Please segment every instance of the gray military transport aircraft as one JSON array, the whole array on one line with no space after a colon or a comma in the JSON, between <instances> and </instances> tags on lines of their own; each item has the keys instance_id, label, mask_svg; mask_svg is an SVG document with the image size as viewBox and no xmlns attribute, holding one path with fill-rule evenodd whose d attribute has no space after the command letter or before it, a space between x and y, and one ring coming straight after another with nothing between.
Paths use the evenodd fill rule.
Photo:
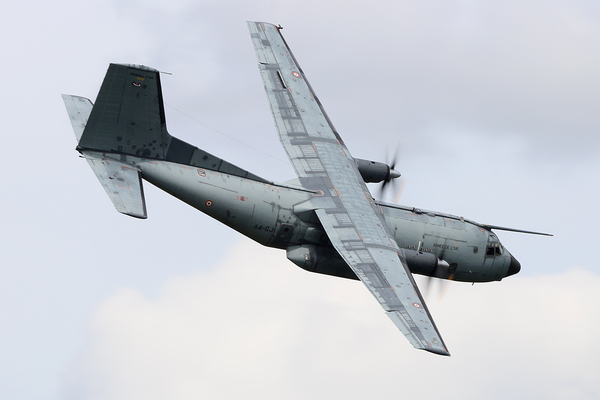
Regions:
<instances>
[{"instance_id":1,"label":"gray military transport aircraft","mask_svg":"<svg viewBox=\"0 0 600 400\"><path fill-rule=\"evenodd\" d=\"M69 95L63 97L78 143L76 150L86 159L118 211L137 218L147 218L142 181L143 179L263 245L286 250L287 258L305 270L362 281L396 325L414 347L442 355L450 355L414 280L412 274L466 282L499 281L520 271L520 264L501 244L493 230L506 230L528 233L532 232L481 224L457 216L374 201L366 182L388 182L401 175L384 163L353 158L331 122L282 36L278 26L261 22L247 22L267 96L281 141L297 174L297 179L281 184L264 179L170 135L167 131L159 71L142 65L110 64L94 105L86 98Z\"/></svg>"}]
</instances>

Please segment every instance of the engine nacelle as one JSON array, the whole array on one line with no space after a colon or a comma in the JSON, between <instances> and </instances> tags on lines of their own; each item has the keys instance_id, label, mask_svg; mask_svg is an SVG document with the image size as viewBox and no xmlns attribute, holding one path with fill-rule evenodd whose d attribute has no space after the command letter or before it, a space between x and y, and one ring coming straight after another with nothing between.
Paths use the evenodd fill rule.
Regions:
<instances>
[{"instance_id":1,"label":"engine nacelle","mask_svg":"<svg viewBox=\"0 0 600 400\"><path fill-rule=\"evenodd\" d=\"M434 276L438 267L448 268L449 264L446 261L438 259L434 254L407 249L403 249L403 250L407 264L411 273L429 276Z\"/></svg>"},{"instance_id":2,"label":"engine nacelle","mask_svg":"<svg viewBox=\"0 0 600 400\"><path fill-rule=\"evenodd\" d=\"M358 278L347 264L333 247L320 245L305 244L305 245L293 246L287 247L287 258L295 264L308 271L318 273L358 280Z\"/></svg>"},{"instance_id":3,"label":"engine nacelle","mask_svg":"<svg viewBox=\"0 0 600 400\"><path fill-rule=\"evenodd\" d=\"M306 244L304 245L291 246L287 248L287 258L294 263L307 271L358 280L358 278L334 248L330 246ZM449 267L446 262L437 258L434 254L407 249L403 249L409 270L413 273L430 276L434 275L438 267Z\"/></svg>"},{"instance_id":4,"label":"engine nacelle","mask_svg":"<svg viewBox=\"0 0 600 400\"><path fill-rule=\"evenodd\" d=\"M367 183L375 183L384 181L388 181L401 175L398 172L390 168L387 164L379 162L372 161L360 159L355 159L356 164L359 171L363 179Z\"/></svg>"}]
</instances>

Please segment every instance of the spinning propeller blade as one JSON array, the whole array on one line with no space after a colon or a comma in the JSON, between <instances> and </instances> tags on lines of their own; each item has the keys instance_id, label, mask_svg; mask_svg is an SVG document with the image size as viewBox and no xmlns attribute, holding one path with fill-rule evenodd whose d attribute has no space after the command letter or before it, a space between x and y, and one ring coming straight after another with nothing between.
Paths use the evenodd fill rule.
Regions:
<instances>
[{"instance_id":1,"label":"spinning propeller blade","mask_svg":"<svg viewBox=\"0 0 600 400\"><path fill-rule=\"evenodd\" d=\"M383 199L386 193L386 188L392 190L392 193L398 193L394 202L398 200L405 185L402 183L399 190L396 189L396 179L402 175L395 169L399 156L399 151L398 146L395 152L391 158L391 162L388 161L387 164L390 168L389 173L387 179L383 181L380 187L379 194L379 198Z\"/></svg>"}]
</instances>

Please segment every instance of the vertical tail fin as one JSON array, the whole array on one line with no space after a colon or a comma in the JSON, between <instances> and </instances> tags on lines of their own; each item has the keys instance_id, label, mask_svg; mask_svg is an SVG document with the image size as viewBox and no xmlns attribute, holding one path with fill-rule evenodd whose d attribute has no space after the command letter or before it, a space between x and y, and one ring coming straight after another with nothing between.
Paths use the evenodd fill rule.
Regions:
<instances>
[{"instance_id":1,"label":"vertical tail fin","mask_svg":"<svg viewBox=\"0 0 600 400\"><path fill-rule=\"evenodd\" d=\"M62 95L78 141L77 150L84 155L117 210L122 213L139 218L146 218L147 214L142 184L142 173L139 168L126 162L128 156L146 159L167 161L225 173L267 183L271 183L261 178L170 135L167 131L159 71L145 66L125 64L110 64L94 106L90 100L78 96Z\"/></svg>"},{"instance_id":2,"label":"vertical tail fin","mask_svg":"<svg viewBox=\"0 0 600 400\"><path fill-rule=\"evenodd\" d=\"M167 154L172 138L167 132L160 81L160 75L157 70L147 67L131 65L110 64L104 80L77 149L82 150L90 150L124 154L146 158L167 159Z\"/></svg>"},{"instance_id":3,"label":"vertical tail fin","mask_svg":"<svg viewBox=\"0 0 600 400\"><path fill-rule=\"evenodd\" d=\"M87 150L136 156L141 158L161 160L208 169L268 183L269 182L251 173L172 136L167 131L159 71L148 67L128 64L110 64L105 78L76 150L83 151Z\"/></svg>"}]
</instances>

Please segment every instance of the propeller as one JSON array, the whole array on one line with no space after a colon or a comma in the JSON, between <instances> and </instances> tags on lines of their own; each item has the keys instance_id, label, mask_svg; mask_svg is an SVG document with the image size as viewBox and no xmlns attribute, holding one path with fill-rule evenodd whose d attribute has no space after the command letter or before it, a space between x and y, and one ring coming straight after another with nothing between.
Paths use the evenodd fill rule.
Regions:
<instances>
[{"instance_id":1,"label":"propeller","mask_svg":"<svg viewBox=\"0 0 600 400\"><path fill-rule=\"evenodd\" d=\"M451 272L449 276L445 279L439 279L435 276L446 276L445 269L449 269L450 265L443 259L444 251L442 253L438 262L438 266L435 272L431 275L425 276L424 293L427 298L430 299L432 295L432 282L435 280L439 281L437 290L438 296L438 301L441 301L447 292L449 288L449 281L454 280L455 272ZM422 243L423 242L419 241L418 250L421 250Z\"/></svg>"},{"instance_id":2,"label":"propeller","mask_svg":"<svg viewBox=\"0 0 600 400\"><path fill-rule=\"evenodd\" d=\"M386 163L390 169L385 180L383 180L379 190L379 195L381 199L384 199L386 194L391 190L394 195L395 192L393 203L397 203L399 200L406 184L406 179L398 179L401 175L395 168L399 158L399 148L397 147L391 161ZM454 273L452 273L443 283L441 279L438 279L433 276L425 276L424 292L425 296L429 298L432 295L433 287L432 281L436 280L440 280L437 290L435 290L438 294L438 301L441 301L446 294L449 288L449 281L454 280ZM422 243L420 241L418 247L420 251Z\"/></svg>"},{"instance_id":3,"label":"propeller","mask_svg":"<svg viewBox=\"0 0 600 400\"><path fill-rule=\"evenodd\" d=\"M404 180L399 181L399 188L397 188L398 183L397 179L402 175L395 169L398 159L399 151L398 146L395 152L391 159L391 162L385 163L389 166L389 170L387 178L382 182L379 191L379 197L383 200L387 192L392 191L392 193L397 193L395 197L394 204L398 201L401 195L404 188L405 182Z\"/></svg>"},{"instance_id":4,"label":"propeller","mask_svg":"<svg viewBox=\"0 0 600 400\"><path fill-rule=\"evenodd\" d=\"M451 274L446 280L438 279L432 276L425 277L424 293L426 298L430 299L433 294L432 283L434 280L439 281L437 290L435 290L438 294L438 298L437 300L441 302L445 296L449 289L449 285L450 281L454 280L454 274Z\"/></svg>"}]
</instances>

